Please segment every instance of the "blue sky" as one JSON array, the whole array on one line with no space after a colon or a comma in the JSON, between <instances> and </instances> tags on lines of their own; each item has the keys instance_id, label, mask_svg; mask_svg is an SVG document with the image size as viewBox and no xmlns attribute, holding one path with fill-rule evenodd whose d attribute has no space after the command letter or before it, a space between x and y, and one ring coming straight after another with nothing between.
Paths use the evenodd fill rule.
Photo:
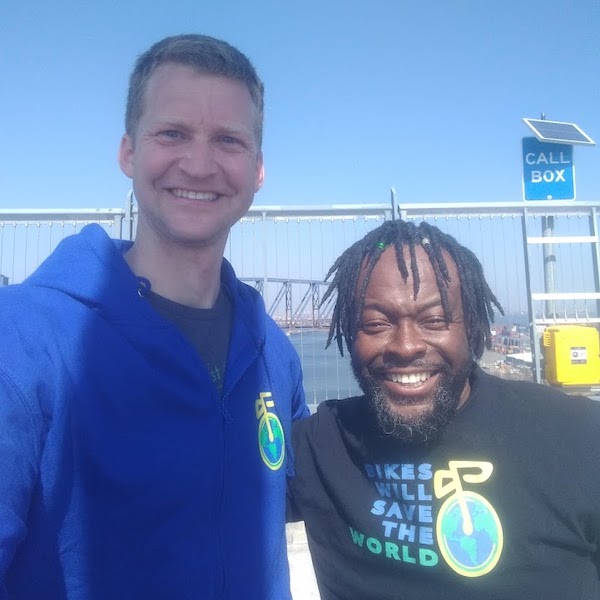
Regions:
<instances>
[{"instance_id":1,"label":"blue sky","mask_svg":"<svg viewBox=\"0 0 600 600\"><path fill-rule=\"evenodd\" d=\"M120 172L115 158L122 131L127 78L136 56L163 36L196 31L220 37L239 47L252 59L266 85L265 162L268 176L255 204L334 204L388 202L390 186L397 188L399 202L521 201L521 138L529 134L520 117L538 117L543 110L548 119L575 122L600 143L600 2L596 0L454 0L288 1L178 0L152 2L4 0L0 6L0 113L3 134L0 149L0 208L121 207L131 184ZM575 147L579 200L600 200L600 149Z\"/></svg>"}]
</instances>

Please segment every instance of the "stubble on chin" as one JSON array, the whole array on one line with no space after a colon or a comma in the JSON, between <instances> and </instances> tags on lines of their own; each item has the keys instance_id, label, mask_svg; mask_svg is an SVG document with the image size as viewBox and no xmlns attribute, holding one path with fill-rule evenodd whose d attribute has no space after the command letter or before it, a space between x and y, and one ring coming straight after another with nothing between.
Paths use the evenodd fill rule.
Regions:
<instances>
[{"instance_id":1,"label":"stubble on chin","mask_svg":"<svg viewBox=\"0 0 600 600\"><path fill-rule=\"evenodd\" d=\"M414 415L408 415L399 409L398 402L389 398L387 392L379 379L375 378L368 374L359 373L353 364L354 374L369 403L370 407L380 431L386 437L395 439L404 444L417 445L428 445L437 441L456 413L465 384L472 369L472 364L468 364L455 374L448 368L443 372L431 406ZM417 398L407 398L403 400L408 405L421 400ZM395 411L393 405L397 407Z\"/></svg>"}]
</instances>

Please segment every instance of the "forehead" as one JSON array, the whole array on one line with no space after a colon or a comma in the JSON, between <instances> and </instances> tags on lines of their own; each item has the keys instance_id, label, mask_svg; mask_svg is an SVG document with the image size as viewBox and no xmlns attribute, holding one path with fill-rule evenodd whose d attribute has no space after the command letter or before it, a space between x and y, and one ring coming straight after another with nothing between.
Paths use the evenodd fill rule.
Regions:
<instances>
[{"instance_id":1,"label":"forehead","mask_svg":"<svg viewBox=\"0 0 600 600\"><path fill-rule=\"evenodd\" d=\"M403 247L405 261L409 277L404 281L399 269L394 246L387 248L381 255L372 272L366 291L366 299L382 300L399 302L429 302L435 297L439 297L439 290L434 269L425 250L420 246L415 246L415 255L419 278L419 290L416 301L414 297L413 277L411 269L411 261L408 246ZM452 306L460 306L461 302L460 280L455 262L446 251L442 249L442 255L450 276L450 282L447 288L448 297ZM362 290L365 274L364 264L356 288L357 294Z\"/></svg>"},{"instance_id":2,"label":"forehead","mask_svg":"<svg viewBox=\"0 0 600 600\"><path fill-rule=\"evenodd\" d=\"M152 112L166 110L192 114L196 111L205 111L207 107L222 108L222 111L231 113L240 121L248 121L255 128L258 120L258 112L247 86L242 82L231 78L202 71L189 66L172 63L167 63L157 67L148 80L144 93L143 102L142 118Z\"/></svg>"}]
</instances>

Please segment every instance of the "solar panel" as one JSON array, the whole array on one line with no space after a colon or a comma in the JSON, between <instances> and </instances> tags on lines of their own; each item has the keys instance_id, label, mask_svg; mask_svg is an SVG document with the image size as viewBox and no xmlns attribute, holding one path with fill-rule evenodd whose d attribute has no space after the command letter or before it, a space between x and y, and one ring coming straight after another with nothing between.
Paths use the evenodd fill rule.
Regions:
<instances>
[{"instance_id":1,"label":"solar panel","mask_svg":"<svg viewBox=\"0 0 600 600\"><path fill-rule=\"evenodd\" d=\"M574 144L595 145L595 142L575 124L537 119L522 118L524 122L533 132L540 141L570 144Z\"/></svg>"}]
</instances>

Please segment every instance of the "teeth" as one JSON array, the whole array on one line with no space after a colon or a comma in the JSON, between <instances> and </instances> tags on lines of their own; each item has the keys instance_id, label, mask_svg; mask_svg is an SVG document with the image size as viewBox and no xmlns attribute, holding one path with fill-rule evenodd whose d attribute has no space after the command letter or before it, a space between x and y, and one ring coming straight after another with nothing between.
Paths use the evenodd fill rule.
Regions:
<instances>
[{"instance_id":1,"label":"teeth","mask_svg":"<svg viewBox=\"0 0 600 600\"><path fill-rule=\"evenodd\" d=\"M400 374L390 374L389 378L392 382L406 384L415 384L423 382L427 380L431 376L431 372L420 372L422 373Z\"/></svg>"},{"instance_id":2,"label":"teeth","mask_svg":"<svg viewBox=\"0 0 600 600\"><path fill-rule=\"evenodd\" d=\"M171 191L176 197L197 200L211 201L216 200L218 194L209 192L196 192L188 190L182 189L172 189Z\"/></svg>"}]
</instances>

